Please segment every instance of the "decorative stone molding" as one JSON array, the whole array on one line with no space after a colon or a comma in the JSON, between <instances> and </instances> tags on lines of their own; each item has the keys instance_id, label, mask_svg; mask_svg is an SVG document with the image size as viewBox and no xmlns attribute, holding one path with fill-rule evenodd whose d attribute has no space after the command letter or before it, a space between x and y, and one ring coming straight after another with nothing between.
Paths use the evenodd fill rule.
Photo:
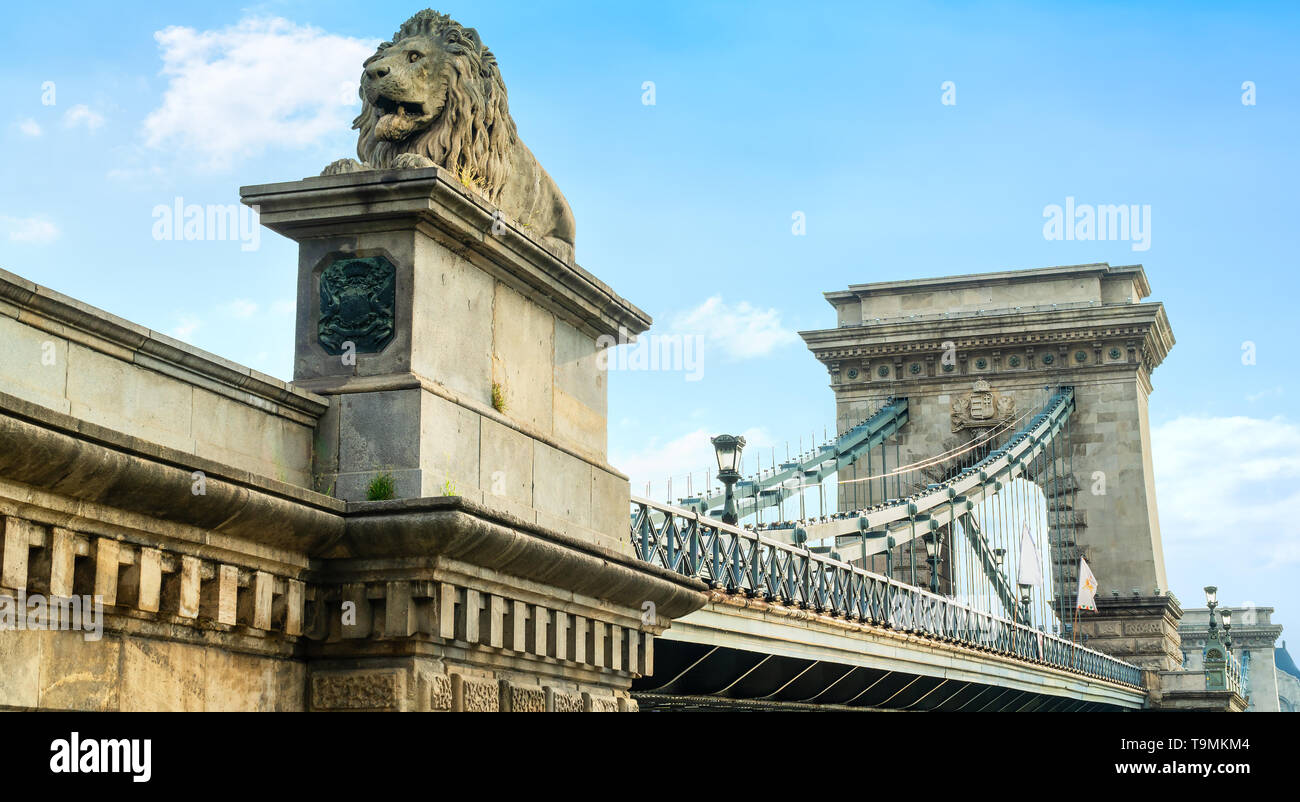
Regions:
<instances>
[{"instance_id":1,"label":"decorative stone molding","mask_svg":"<svg viewBox=\"0 0 1300 802\"><path fill-rule=\"evenodd\" d=\"M323 271L320 278L320 320L318 328L318 340L327 353L335 355L344 354L347 343L351 343L355 353L377 353L393 340L395 321L394 309L396 272L392 263L382 255L364 258L334 259Z\"/></svg>"},{"instance_id":2,"label":"decorative stone molding","mask_svg":"<svg viewBox=\"0 0 1300 802\"><path fill-rule=\"evenodd\" d=\"M953 433L968 429L981 429L996 426L1006 422L1014 417L1016 409L1015 398L992 389L987 381L979 378L970 392L958 396L952 400L952 429Z\"/></svg>"},{"instance_id":3,"label":"decorative stone molding","mask_svg":"<svg viewBox=\"0 0 1300 802\"><path fill-rule=\"evenodd\" d=\"M452 712L497 712L501 709L498 683L470 679L460 674L452 674L451 681L453 699Z\"/></svg>"},{"instance_id":4,"label":"decorative stone molding","mask_svg":"<svg viewBox=\"0 0 1300 802\"><path fill-rule=\"evenodd\" d=\"M400 709L405 695L405 672L397 670L382 671L364 671L317 673L313 675L311 683L311 705L314 710L385 710L394 711Z\"/></svg>"},{"instance_id":5,"label":"decorative stone molding","mask_svg":"<svg viewBox=\"0 0 1300 802\"><path fill-rule=\"evenodd\" d=\"M1181 664L1181 641L1178 630L1178 623L1182 616L1182 608L1172 596L1097 597L1097 612L1081 614L1077 630L1088 638L1087 645L1139 666L1149 672L1176 670Z\"/></svg>"},{"instance_id":6,"label":"decorative stone molding","mask_svg":"<svg viewBox=\"0 0 1300 802\"><path fill-rule=\"evenodd\" d=\"M278 575L254 566L242 566L181 551L179 546L153 546L49 526L11 516L3 516L3 558L0 564L0 593L41 593L56 597L91 596L99 599L109 613L126 614L188 627L197 631L234 630L257 637L279 637L293 641L302 634L305 583L296 576ZM107 622L107 629L121 629L125 622Z\"/></svg>"},{"instance_id":7,"label":"decorative stone molding","mask_svg":"<svg viewBox=\"0 0 1300 802\"><path fill-rule=\"evenodd\" d=\"M538 687L521 686L504 680L500 684L500 711L505 712L548 712L546 688Z\"/></svg>"},{"instance_id":8,"label":"decorative stone molding","mask_svg":"<svg viewBox=\"0 0 1300 802\"><path fill-rule=\"evenodd\" d=\"M408 639L485 648L515 655L525 661L552 661L630 677L653 674L653 640L656 630L643 630L632 624L631 619L606 613L585 615L446 581L416 580L316 584L308 588L307 636L326 645L351 641ZM347 624L341 611L347 603L355 620Z\"/></svg>"}]
</instances>

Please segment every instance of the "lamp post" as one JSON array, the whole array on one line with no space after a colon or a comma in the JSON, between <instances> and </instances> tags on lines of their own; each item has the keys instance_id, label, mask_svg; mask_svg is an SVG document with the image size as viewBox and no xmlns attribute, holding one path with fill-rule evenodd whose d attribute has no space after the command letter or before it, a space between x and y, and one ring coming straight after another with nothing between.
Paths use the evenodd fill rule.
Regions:
<instances>
[{"instance_id":1,"label":"lamp post","mask_svg":"<svg viewBox=\"0 0 1300 802\"><path fill-rule=\"evenodd\" d=\"M924 534L923 538L930 570L930 591L937 594L939 589L938 576L938 569L940 545L938 534L934 532Z\"/></svg>"},{"instance_id":2,"label":"lamp post","mask_svg":"<svg viewBox=\"0 0 1300 802\"><path fill-rule=\"evenodd\" d=\"M1022 583L1018 583L1018 587L1020 592L1020 605L1021 611L1026 620L1026 626L1030 626L1030 609L1032 585ZM1013 651L1016 651L1016 639L1017 631L1013 629ZM1027 640L1021 642L1027 644Z\"/></svg>"},{"instance_id":3,"label":"lamp post","mask_svg":"<svg viewBox=\"0 0 1300 802\"><path fill-rule=\"evenodd\" d=\"M740 477L739 467L742 451L745 445L745 438L725 434L711 438L711 442L715 449L718 467L718 479L723 482L725 489L725 501L722 522L734 525L738 523L739 517L734 495L734 486Z\"/></svg>"},{"instance_id":4,"label":"lamp post","mask_svg":"<svg viewBox=\"0 0 1300 802\"><path fill-rule=\"evenodd\" d=\"M1006 548L994 548L993 554L996 570L996 574L1000 579L1002 576L1002 570L1006 552ZM995 586L998 584L995 581L994 586L990 591L990 594L999 592L1000 588ZM992 598L988 600L989 609L992 609Z\"/></svg>"},{"instance_id":5,"label":"lamp post","mask_svg":"<svg viewBox=\"0 0 1300 802\"><path fill-rule=\"evenodd\" d=\"M1020 591L1020 602L1023 609L1023 614L1026 619L1026 625L1030 625L1030 616L1033 584L1018 583L1018 587Z\"/></svg>"},{"instance_id":6,"label":"lamp post","mask_svg":"<svg viewBox=\"0 0 1300 802\"><path fill-rule=\"evenodd\" d=\"M1217 588L1213 586L1207 586L1205 590L1207 605L1209 609L1209 627L1203 654L1203 665L1205 670L1206 686L1208 690L1229 690L1231 642L1227 636L1231 626L1231 613L1227 609L1223 610L1224 632L1222 638L1218 632L1215 609L1218 605Z\"/></svg>"}]
</instances>

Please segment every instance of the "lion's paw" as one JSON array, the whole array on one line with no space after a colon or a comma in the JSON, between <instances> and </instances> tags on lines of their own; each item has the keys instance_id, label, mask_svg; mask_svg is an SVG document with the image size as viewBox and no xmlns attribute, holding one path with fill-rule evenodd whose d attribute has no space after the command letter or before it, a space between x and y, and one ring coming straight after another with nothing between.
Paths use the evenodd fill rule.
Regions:
<instances>
[{"instance_id":1,"label":"lion's paw","mask_svg":"<svg viewBox=\"0 0 1300 802\"><path fill-rule=\"evenodd\" d=\"M419 169L433 167L435 166L435 162L423 155L412 153L403 153L395 157L392 161L392 169Z\"/></svg>"},{"instance_id":2,"label":"lion's paw","mask_svg":"<svg viewBox=\"0 0 1300 802\"><path fill-rule=\"evenodd\" d=\"M355 159L347 158L334 161L321 172L321 176L339 175L364 171L368 168Z\"/></svg>"}]
</instances>

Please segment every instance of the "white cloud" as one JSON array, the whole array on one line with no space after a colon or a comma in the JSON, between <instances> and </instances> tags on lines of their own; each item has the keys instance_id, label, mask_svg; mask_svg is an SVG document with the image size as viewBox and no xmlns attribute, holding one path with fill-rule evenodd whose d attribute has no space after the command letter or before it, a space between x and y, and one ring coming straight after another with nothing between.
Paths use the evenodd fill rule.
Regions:
<instances>
[{"instance_id":1,"label":"white cloud","mask_svg":"<svg viewBox=\"0 0 1300 802\"><path fill-rule=\"evenodd\" d=\"M10 241L34 244L43 244L51 242L58 238L60 232L55 224L47 220L35 217L24 218L0 217L0 226L7 230Z\"/></svg>"},{"instance_id":2,"label":"white cloud","mask_svg":"<svg viewBox=\"0 0 1300 802\"><path fill-rule=\"evenodd\" d=\"M147 145L177 144L196 152L208 167L223 168L237 158L254 154L269 146L303 147L331 134L348 131L353 117L362 62L371 55L378 42L329 34L311 26L301 26L281 18L250 17L224 29L201 31L176 25L155 33L163 62L162 73L169 81L161 106L148 115L144 124Z\"/></svg>"},{"instance_id":3,"label":"white cloud","mask_svg":"<svg viewBox=\"0 0 1300 802\"><path fill-rule=\"evenodd\" d=\"M287 317L291 319L295 316L297 307L296 300L290 299L283 299L272 302L271 309L272 315L276 317Z\"/></svg>"},{"instance_id":4,"label":"white cloud","mask_svg":"<svg viewBox=\"0 0 1300 802\"><path fill-rule=\"evenodd\" d=\"M1246 400L1253 403L1266 398L1275 397L1282 397L1284 394L1284 389L1280 386L1276 386L1270 389L1263 390L1259 392L1247 395Z\"/></svg>"},{"instance_id":5,"label":"white cloud","mask_svg":"<svg viewBox=\"0 0 1300 802\"><path fill-rule=\"evenodd\" d=\"M1219 417L1187 416L1166 423L1152 430L1152 445L1162 537L1167 555L1183 549L1193 552L1228 549L1237 554L1248 554L1262 566L1275 567L1290 563L1300 563L1300 533L1297 529L1296 509L1300 509L1300 426L1283 418Z\"/></svg>"},{"instance_id":6,"label":"white cloud","mask_svg":"<svg viewBox=\"0 0 1300 802\"><path fill-rule=\"evenodd\" d=\"M672 331L684 334L702 335L707 343L732 359L745 359L766 356L778 348L797 342L799 338L794 331L782 328L779 310L771 308L765 310L756 308L744 301L731 305L725 304L720 296L712 296L699 306L678 315L672 321Z\"/></svg>"},{"instance_id":7,"label":"white cloud","mask_svg":"<svg viewBox=\"0 0 1300 802\"><path fill-rule=\"evenodd\" d=\"M258 304L248 299L236 299L220 307L222 311L227 314L236 318L245 319L252 317L258 310Z\"/></svg>"},{"instance_id":8,"label":"white cloud","mask_svg":"<svg viewBox=\"0 0 1300 802\"><path fill-rule=\"evenodd\" d=\"M83 104L78 104L70 108L64 115L64 123L69 127L74 127L81 125L92 131L102 126L104 122L103 116L93 111Z\"/></svg>"},{"instance_id":9,"label":"white cloud","mask_svg":"<svg viewBox=\"0 0 1300 802\"><path fill-rule=\"evenodd\" d=\"M18 126L19 130L25 135L33 137L38 137L42 135L42 130L39 124L34 120L30 118L25 118L19 121Z\"/></svg>"},{"instance_id":10,"label":"white cloud","mask_svg":"<svg viewBox=\"0 0 1300 802\"><path fill-rule=\"evenodd\" d=\"M189 341L193 334L202 324L199 318L189 315L181 315L179 324L170 331L170 335L177 339Z\"/></svg>"},{"instance_id":11,"label":"white cloud","mask_svg":"<svg viewBox=\"0 0 1300 802\"><path fill-rule=\"evenodd\" d=\"M654 439L639 451L614 454L610 462L631 479L631 490L634 495L645 495L647 482L651 483L651 496L662 501L667 495L667 479L671 476L673 480L673 497L686 495L686 475L691 472L694 492L701 492L707 473L716 473L716 459L710 438L719 432L700 428L665 442ZM742 432L748 443L742 457L745 475L751 473L756 463L754 455L761 449L773 445L771 438L761 427Z\"/></svg>"}]
</instances>

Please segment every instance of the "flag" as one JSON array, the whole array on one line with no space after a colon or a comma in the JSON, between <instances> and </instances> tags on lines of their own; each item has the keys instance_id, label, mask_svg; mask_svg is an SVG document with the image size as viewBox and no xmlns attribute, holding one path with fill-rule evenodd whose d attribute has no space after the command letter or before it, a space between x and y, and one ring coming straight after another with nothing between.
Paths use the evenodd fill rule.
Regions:
<instances>
[{"instance_id":1,"label":"flag","mask_svg":"<svg viewBox=\"0 0 1300 802\"><path fill-rule=\"evenodd\" d=\"M1037 587L1041 586L1043 581L1040 552L1030 533L1027 523L1023 526L1020 546L1017 584Z\"/></svg>"},{"instance_id":2,"label":"flag","mask_svg":"<svg viewBox=\"0 0 1300 802\"><path fill-rule=\"evenodd\" d=\"M1085 560L1081 556L1079 571L1077 609L1096 611L1095 598L1098 587L1096 579Z\"/></svg>"}]
</instances>

